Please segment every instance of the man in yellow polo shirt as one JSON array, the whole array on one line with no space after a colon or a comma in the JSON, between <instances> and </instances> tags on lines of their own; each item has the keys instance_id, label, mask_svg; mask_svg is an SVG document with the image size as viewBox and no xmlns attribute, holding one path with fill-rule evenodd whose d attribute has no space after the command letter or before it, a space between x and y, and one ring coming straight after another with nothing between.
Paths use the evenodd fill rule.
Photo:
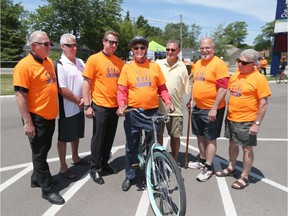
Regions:
<instances>
[{"instance_id":1,"label":"man in yellow polo shirt","mask_svg":"<svg viewBox=\"0 0 288 216\"><path fill-rule=\"evenodd\" d=\"M171 139L170 144L172 152L172 155L176 162L178 161L178 156L180 145L180 138L183 134L183 95L189 93L190 87L188 73L186 65L177 57L180 51L180 40L169 40L166 44L166 58L162 60L158 60L156 61L160 66L163 73L166 79L166 85L173 104L175 108L174 112L169 114L170 120L166 125L162 122L160 126L160 130L158 134L158 139L159 143L163 144L163 139L164 127L166 126L169 135ZM166 110L166 106L161 98L159 101L159 110L161 114L165 114Z\"/></svg>"}]
</instances>

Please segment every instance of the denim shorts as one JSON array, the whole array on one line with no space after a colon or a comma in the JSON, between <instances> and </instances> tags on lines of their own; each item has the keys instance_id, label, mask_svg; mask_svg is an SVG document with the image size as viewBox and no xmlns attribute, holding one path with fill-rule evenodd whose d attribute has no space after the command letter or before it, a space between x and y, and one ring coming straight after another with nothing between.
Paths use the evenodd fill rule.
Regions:
<instances>
[{"instance_id":1,"label":"denim shorts","mask_svg":"<svg viewBox=\"0 0 288 216\"><path fill-rule=\"evenodd\" d=\"M210 110L206 109L201 109L195 106L194 106L191 117L192 127L192 134L200 136L204 136L206 140L214 140L219 137L220 137L221 129L225 111L225 107L217 110L216 120L212 122L208 120L208 114Z\"/></svg>"},{"instance_id":2,"label":"denim shorts","mask_svg":"<svg viewBox=\"0 0 288 216\"><path fill-rule=\"evenodd\" d=\"M229 139L230 139L236 144L243 146L257 146L257 135L250 135L249 132L250 127L252 126L254 122L234 122L227 119L226 118L225 125L225 132L224 136Z\"/></svg>"}]
</instances>

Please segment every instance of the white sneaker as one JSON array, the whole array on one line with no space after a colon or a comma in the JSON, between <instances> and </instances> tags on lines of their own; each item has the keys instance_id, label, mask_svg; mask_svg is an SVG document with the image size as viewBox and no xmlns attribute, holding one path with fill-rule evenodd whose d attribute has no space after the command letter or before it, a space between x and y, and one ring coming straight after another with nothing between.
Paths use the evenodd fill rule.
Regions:
<instances>
[{"instance_id":1,"label":"white sneaker","mask_svg":"<svg viewBox=\"0 0 288 216\"><path fill-rule=\"evenodd\" d=\"M194 162L190 161L188 164L188 167L192 169L201 169L204 167L204 163L203 165L202 163L198 161Z\"/></svg>"},{"instance_id":2,"label":"white sneaker","mask_svg":"<svg viewBox=\"0 0 288 216\"><path fill-rule=\"evenodd\" d=\"M196 179L201 182L205 182L208 181L208 180L212 175L213 174L212 171L211 171L206 168L202 169L201 173L198 175Z\"/></svg>"}]
</instances>

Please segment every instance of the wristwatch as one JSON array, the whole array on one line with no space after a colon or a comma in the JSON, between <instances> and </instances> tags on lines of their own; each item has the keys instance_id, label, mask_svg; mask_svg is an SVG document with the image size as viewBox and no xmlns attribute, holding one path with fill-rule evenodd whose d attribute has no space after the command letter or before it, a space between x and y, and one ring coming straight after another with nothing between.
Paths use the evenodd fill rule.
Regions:
<instances>
[{"instance_id":1,"label":"wristwatch","mask_svg":"<svg viewBox=\"0 0 288 216\"><path fill-rule=\"evenodd\" d=\"M254 123L258 126L260 126L260 121L255 121Z\"/></svg>"},{"instance_id":2,"label":"wristwatch","mask_svg":"<svg viewBox=\"0 0 288 216\"><path fill-rule=\"evenodd\" d=\"M84 105L84 110L86 110L90 107L92 106L88 105Z\"/></svg>"}]
</instances>

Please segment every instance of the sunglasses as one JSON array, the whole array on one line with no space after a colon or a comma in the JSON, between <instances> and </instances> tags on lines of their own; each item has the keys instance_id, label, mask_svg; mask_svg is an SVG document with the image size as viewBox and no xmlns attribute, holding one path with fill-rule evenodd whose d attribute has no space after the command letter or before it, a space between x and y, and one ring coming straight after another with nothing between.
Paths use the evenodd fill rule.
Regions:
<instances>
[{"instance_id":1,"label":"sunglasses","mask_svg":"<svg viewBox=\"0 0 288 216\"><path fill-rule=\"evenodd\" d=\"M39 42L32 42L38 44L39 44L46 47L49 46L53 46L52 42L48 41L50 42L43 42L45 43Z\"/></svg>"},{"instance_id":2,"label":"sunglasses","mask_svg":"<svg viewBox=\"0 0 288 216\"><path fill-rule=\"evenodd\" d=\"M166 51L169 52L169 51L174 52L177 50L175 49L166 48Z\"/></svg>"},{"instance_id":3,"label":"sunglasses","mask_svg":"<svg viewBox=\"0 0 288 216\"><path fill-rule=\"evenodd\" d=\"M73 47L73 48L76 47L76 43L74 44L63 44L66 46L70 48Z\"/></svg>"},{"instance_id":4,"label":"sunglasses","mask_svg":"<svg viewBox=\"0 0 288 216\"><path fill-rule=\"evenodd\" d=\"M136 46L132 48L135 50L140 50L138 49L142 50L145 50L147 48L143 46Z\"/></svg>"},{"instance_id":5,"label":"sunglasses","mask_svg":"<svg viewBox=\"0 0 288 216\"><path fill-rule=\"evenodd\" d=\"M115 44L117 46L119 42L117 41L113 41L106 39L104 40L110 44L108 45L112 45L111 46Z\"/></svg>"},{"instance_id":6,"label":"sunglasses","mask_svg":"<svg viewBox=\"0 0 288 216\"><path fill-rule=\"evenodd\" d=\"M255 62L248 62L241 60L238 58L236 60L239 65L240 62L242 66L243 64L244 66Z\"/></svg>"}]
</instances>

